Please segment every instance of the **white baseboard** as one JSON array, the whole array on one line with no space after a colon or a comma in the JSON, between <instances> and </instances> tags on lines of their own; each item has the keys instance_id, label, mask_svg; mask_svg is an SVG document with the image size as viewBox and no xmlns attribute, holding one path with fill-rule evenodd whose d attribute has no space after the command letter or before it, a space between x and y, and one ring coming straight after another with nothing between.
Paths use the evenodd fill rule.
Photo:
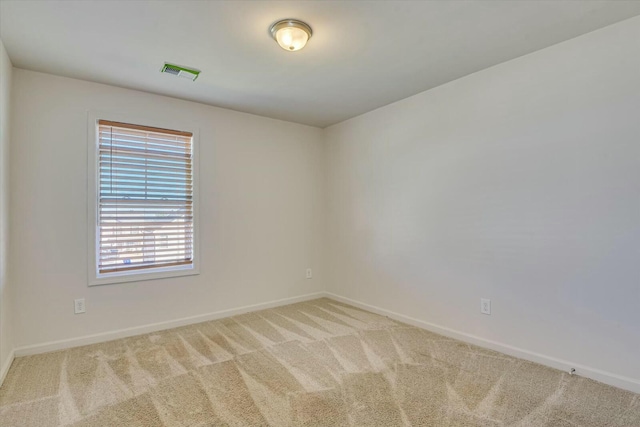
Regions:
<instances>
[{"instance_id":1,"label":"white baseboard","mask_svg":"<svg viewBox=\"0 0 640 427\"><path fill-rule=\"evenodd\" d=\"M0 385L1 387L7 375L13 361L15 357L15 350L12 350L9 354L8 358L5 362L0 368Z\"/></svg>"},{"instance_id":2,"label":"white baseboard","mask_svg":"<svg viewBox=\"0 0 640 427\"><path fill-rule=\"evenodd\" d=\"M557 358L537 353L502 343L489 340L476 336L417 319L331 293L326 291L326 297L348 304L418 327L449 337L503 353L512 356L554 368L566 372L570 372L572 368L576 370L575 374L613 386L640 394L640 380L622 376Z\"/></svg>"},{"instance_id":3,"label":"white baseboard","mask_svg":"<svg viewBox=\"0 0 640 427\"><path fill-rule=\"evenodd\" d=\"M60 350L119 339L162 330L189 325L241 314L319 298L326 296L324 291L300 296L277 300L209 313L167 321L129 328L61 340L32 345L18 347L14 351L16 357L45 353Z\"/></svg>"}]
</instances>

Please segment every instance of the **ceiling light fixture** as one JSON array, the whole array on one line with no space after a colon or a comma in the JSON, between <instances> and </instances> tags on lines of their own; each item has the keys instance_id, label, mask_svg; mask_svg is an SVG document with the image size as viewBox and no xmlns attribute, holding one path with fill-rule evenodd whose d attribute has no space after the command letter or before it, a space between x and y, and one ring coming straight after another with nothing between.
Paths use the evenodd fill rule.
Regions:
<instances>
[{"instance_id":1,"label":"ceiling light fixture","mask_svg":"<svg viewBox=\"0 0 640 427\"><path fill-rule=\"evenodd\" d=\"M273 24L270 28L270 33L279 46L288 51L296 51L303 48L312 35L312 30L310 26L304 22L294 19L284 19Z\"/></svg>"}]
</instances>

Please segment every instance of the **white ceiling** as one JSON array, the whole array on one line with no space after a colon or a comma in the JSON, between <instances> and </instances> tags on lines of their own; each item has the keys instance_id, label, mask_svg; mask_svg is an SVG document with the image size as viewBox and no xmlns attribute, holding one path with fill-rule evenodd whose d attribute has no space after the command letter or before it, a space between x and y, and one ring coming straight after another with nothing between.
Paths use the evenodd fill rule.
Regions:
<instances>
[{"instance_id":1,"label":"white ceiling","mask_svg":"<svg viewBox=\"0 0 640 427\"><path fill-rule=\"evenodd\" d=\"M18 1L0 0L0 36L13 63L17 67L157 93L270 117L322 127L330 125L474 72L636 15L640 14L640 1L391 1L57 1ZM268 28L274 21L289 17L301 19L312 25L314 35L305 49L298 52L285 52L269 37ZM165 60L203 70L199 79L194 82L158 73Z\"/></svg>"}]
</instances>

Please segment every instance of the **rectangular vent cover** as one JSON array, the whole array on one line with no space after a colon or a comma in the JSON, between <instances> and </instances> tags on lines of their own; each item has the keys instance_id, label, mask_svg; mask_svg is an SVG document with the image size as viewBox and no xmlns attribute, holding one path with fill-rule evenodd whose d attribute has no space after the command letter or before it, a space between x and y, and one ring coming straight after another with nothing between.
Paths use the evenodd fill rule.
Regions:
<instances>
[{"instance_id":1,"label":"rectangular vent cover","mask_svg":"<svg viewBox=\"0 0 640 427\"><path fill-rule=\"evenodd\" d=\"M191 69L172 64L165 63L161 71L161 72L173 75L195 81L200 74L200 70Z\"/></svg>"}]
</instances>

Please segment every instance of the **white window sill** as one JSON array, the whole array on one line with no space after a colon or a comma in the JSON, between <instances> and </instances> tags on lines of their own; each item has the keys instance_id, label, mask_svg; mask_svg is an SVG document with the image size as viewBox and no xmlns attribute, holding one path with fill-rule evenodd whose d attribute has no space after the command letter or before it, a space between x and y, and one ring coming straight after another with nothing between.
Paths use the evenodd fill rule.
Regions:
<instances>
[{"instance_id":1,"label":"white window sill","mask_svg":"<svg viewBox=\"0 0 640 427\"><path fill-rule=\"evenodd\" d=\"M92 277L89 281L89 286L96 286L121 283L143 281L177 277L195 275L199 275L199 269L194 266L187 266L185 267L173 267L157 268L147 271L132 271L106 274Z\"/></svg>"}]
</instances>

